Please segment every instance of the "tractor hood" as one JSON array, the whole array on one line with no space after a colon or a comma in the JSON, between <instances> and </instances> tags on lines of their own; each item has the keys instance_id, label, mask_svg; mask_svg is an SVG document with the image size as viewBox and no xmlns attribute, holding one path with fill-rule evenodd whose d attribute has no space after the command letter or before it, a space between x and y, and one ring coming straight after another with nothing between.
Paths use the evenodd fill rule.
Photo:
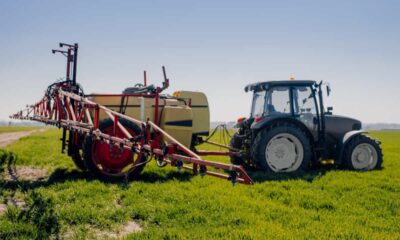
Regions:
<instances>
[{"instance_id":1,"label":"tractor hood","mask_svg":"<svg viewBox=\"0 0 400 240\"><path fill-rule=\"evenodd\" d=\"M360 130L362 125L361 121L351 118L343 116L335 115L325 115L326 122L325 123L326 134L330 135L335 138L337 139L341 139L347 132L354 130Z\"/></svg>"}]
</instances>

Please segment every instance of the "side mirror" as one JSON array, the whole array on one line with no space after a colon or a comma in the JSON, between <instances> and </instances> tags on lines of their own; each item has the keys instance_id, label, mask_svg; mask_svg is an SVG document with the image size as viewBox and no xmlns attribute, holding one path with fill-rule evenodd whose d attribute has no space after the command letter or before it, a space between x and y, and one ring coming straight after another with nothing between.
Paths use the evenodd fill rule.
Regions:
<instances>
[{"instance_id":1,"label":"side mirror","mask_svg":"<svg viewBox=\"0 0 400 240\"><path fill-rule=\"evenodd\" d=\"M331 115L332 115L333 107L327 107L327 112L324 114Z\"/></svg>"}]
</instances>

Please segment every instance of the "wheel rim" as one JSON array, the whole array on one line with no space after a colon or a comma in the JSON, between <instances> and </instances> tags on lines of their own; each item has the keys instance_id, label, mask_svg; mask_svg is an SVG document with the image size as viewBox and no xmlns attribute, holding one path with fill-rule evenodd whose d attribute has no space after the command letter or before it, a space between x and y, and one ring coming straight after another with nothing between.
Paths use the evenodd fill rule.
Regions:
<instances>
[{"instance_id":1,"label":"wheel rim","mask_svg":"<svg viewBox=\"0 0 400 240\"><path fill-rule=\"evenodd\" d=\"M111 176L119 176L127 174L134 166L135 158L140 160L141 154L133 154L131 150L125 148L121 148L117 145L112 144L112 146L105 141L95 140L92 145L92 160L96 167L104 174ZM125 137L124 133L119 129L117 130L115 136L113 133L114 130L112 126L103 129L103 133L111 135L121 138ZM134 132L127 128L131 135L135 136Z\"/></svg>"},{"instance_id":2,"label":"wheel rim","mask_svg":"<svg viewBox=\"0 0 400 240\"><path fill-rule=\"evenodd\" d=\"M265 155L267 164L275 172L292 172L297 170L300 166L302 162L304 157L304 153L303 146L298 138L291 134L287 133L276 134L267 144Z\"/></svg>"},{"instance_id":3,"label":"wheel rim","mask_svg":"<svg viewBox=\"0 0 400 240\"><path fill-rule=\"evenodd\" d=\"M351 161L354 168L354 169L359 170L369 170L373 169L376 165L377 163L378 155L376 150L375 147L370 144L366 143L362 143L358 145L357 145L352 152L351 157Z\"/></svg>"}]
</instances>

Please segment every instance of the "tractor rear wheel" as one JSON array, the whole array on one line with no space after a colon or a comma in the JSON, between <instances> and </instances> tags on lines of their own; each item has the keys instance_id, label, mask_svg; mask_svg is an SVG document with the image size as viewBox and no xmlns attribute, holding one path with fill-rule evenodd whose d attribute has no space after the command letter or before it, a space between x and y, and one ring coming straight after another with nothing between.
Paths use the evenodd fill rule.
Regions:
<instances>
[{"instance_id":1,"label":"tractor rear wheel","mask_svg":"<svg viewBox=\"0 0 400 240\"><path fill-rule=\"evenodd\" d=\"M359 135L354 137L346 144L343 157L344 166L348 169L352 170L361 171L365 171L382 168L381 167L383 161L383 157L382 150L379 143L376 140L364 135Z\"/></svg>"},{"instance_id":2,"label":"tractor rear wheel","mask_svg":"<svg viewBox=\"0 0 400 240\"><path fill-rule=\"evenodd\" d=\"M280 172L295 173L303 171L310 167L312 156L310 140L307 136L301 129L294 125L289 123L284 123L280 124L274 124L273 126L264 129L259 132L255 138L252 150L252 157L260 168L269 172Z\"/></svg>"},{"instance_id":3,"label":"tractor rear wheel","mask_svg":"<svg viewBox=\"0 0 400 240\"><path fill-rule=\"evenodd\" d=\"M104 180L120 181L137 177L143 169L147 158L142 152L135 153L130 150L131 149L121 148L117 145L106 143L108 142L95 139L91 136L85 138L83 149L84 163L90 173ZM121 138L126 138L122 131L118 128L114 134L114 123L111 119L102 120L99 127L100 132ZM139 135L142 130L136 125L123 119L118 120L128 131L132 136ZM134 164L142 164L135 167Z\"/></svg>"}]
</instances>

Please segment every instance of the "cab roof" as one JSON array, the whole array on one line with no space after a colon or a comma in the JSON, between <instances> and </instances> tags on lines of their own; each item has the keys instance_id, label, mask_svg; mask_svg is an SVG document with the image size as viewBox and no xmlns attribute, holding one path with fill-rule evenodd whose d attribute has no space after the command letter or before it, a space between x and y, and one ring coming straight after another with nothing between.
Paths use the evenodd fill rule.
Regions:
<instances>
[{"instance_id":1,"label":"cab roof","mask_svg":"<svg viewBox=\"0 0 400 240\"><path fill-rule=\"evenodd\" d=\"M312 80L270 80L272 81L260 82L249 84L245 87L245 91L247 92L250 91L257 91L264 90L270 87L277 86L308 86L316 84L316 81Z\"/></svg>"}]
</instances>

